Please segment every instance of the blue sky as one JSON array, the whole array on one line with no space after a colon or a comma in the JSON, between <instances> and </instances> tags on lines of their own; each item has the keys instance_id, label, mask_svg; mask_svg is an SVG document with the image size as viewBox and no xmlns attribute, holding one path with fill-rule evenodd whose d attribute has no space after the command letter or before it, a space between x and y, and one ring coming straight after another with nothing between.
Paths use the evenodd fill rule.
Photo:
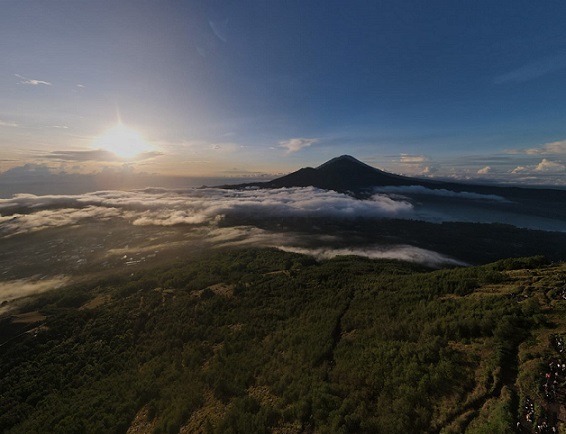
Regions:
<instances>
[{"instance_id":1,"label":"blue sky","mask_svg":"<svg viewBox=\"0 0 566 434\"><path fill-rule=\"evenodd\" d=\"M0 172L25 174L25 170L73 173L95 173L110 169L190 176L245 176L283 174L307 165L316 166L337 155L348 154L384 170L413 175L490 179L507 182L566 185L566 3L559 1L274 1L104 1L52 1L4 0L0 7ZM139 136L139 154L125 156L100 136L124 141L124 135L111 135L119 122Z\"/></svg>"}]
</instances>

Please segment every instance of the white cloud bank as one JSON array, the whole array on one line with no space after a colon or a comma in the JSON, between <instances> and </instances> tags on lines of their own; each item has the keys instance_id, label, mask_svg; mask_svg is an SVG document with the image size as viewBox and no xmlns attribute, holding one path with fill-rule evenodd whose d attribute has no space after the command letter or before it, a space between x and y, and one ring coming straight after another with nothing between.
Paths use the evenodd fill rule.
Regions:
<instances>
[{"instance_id":1,"label":"white cloud bank","mask_svg":"<svg viewBox=\"0 0 566 434\"><path fill-rule=\"evenodd\" d=\"M89 219L99 219L120 218L129 221L134 225L147 225L170 226L183 224L194 225L216 222L228 215L242 217L249 216L266 218L299 217L353 218L362 217L410 217L414 207L405 200L396 200L384 195L376 195L369 200L357 200L345 194L317 189L312 187L265 190L228 190L212 188L181 190L149 189L138 191L103 191L80 195L53 195L39 196L28 194L20 194L8 199L0 199L0 233L6 236L37 231L48 228L77 224Z\"/></svg>"},{"instance_id":2,"label":"white cloud bank","mask_svg":"<svg viewBox=\"0 0 566 434\"><path fill-rule=\"evenodd\" d=\"M164 227L181 226L179 233L183 242L199 241L211 246L263 246L309 254L321 259L342 255L355 255L376 258L396 259L436 266L443 264L463 265L458 261L434 252L406 245L384 246L360 246L368 241L349 239L350 235L265 230L252 225L258 222L283 221L287 218L314 218L347 220L361 218L393 218L432 221L481 221L486 218L473 204L490 202L488 222L509 222L509 212L494 213L493 207L499 203L508 204L507 200L500 196L430 189L420 186L380 188L368 200L359 200L345 194L310 187L298 188L232 190L212 188L174 190L158 188L130 191L101 191L79 195L44 195L20 194L8 199L0 199L0 239L56 228L86 225L92 222L118 222L136 227L159 226ZM446 201L446 208L431 209L422 195L440 196L459 199L464 209L459 212L455 201ZM404 195L421 195L414 205ZM518 226L527 227L532 223L528 221Z\"/></svg>"},{"instance_id":3,"label":"white cloud bank","mask_svg":"<svg viewBox=\"0 0 566 434\"><path fill-rule=\"evenodd\" d=\"M399 245L386 247L378 246L359 248L344 248L340 249L328 248L302 248L282 246L277 247L284 251L310 255L320 260L330 259L339 256L343 256L350 255L367 257L373 259L391 259L424 264L434 267L438 267L444 265L467 265L466 263L456 260L436 252L407 245Z\"/></svg>"},{"instance_id":4,"label":"white cloud bank","mask_svg":"<svg viewBox=\"0 0 566 434\"><path fill-rule=\"evenodd\" d=\"M134 226L163 226L186 225L192 239L205 241L212 246L252 246L275 247L282 250L308 254L320 259L326 259L339 255L354 255L375 258L395 259L426 264L432 266L464 264L438 253L406 245L382 247L376 246L337 249L332 247L312 248L308 246L324 244L331 245L333 240L344 241L335 236L286 232L277 233L251 226L218 227L218 223L226 216L272 218L299 217L314 217L348 219L360 217L412 217L413 206L405 200L395 200L383 194L377 194L368 200L358 200L344 194L308 187L266 190L227 190L214 188L181 190L151 189L136 191L103 191L80 195L61 195L41 196L21 194L9 199L0 199L0 236L9 237L58 227L79 225L116 219L128 222Z\"/></svg>"}]
</instances>

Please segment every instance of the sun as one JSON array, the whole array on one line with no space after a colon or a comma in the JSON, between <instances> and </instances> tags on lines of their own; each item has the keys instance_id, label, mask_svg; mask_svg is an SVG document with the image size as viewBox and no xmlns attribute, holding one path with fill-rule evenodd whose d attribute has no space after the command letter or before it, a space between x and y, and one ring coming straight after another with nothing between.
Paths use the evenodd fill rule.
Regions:
<instances>
[{"instance_id":1,"label":"sun","mask_svg":"<svg viewBox=\"0 0 566 434\"><path fill-rule=\"evenodd\" d=\"M94 143L95 147L112 153L121 159L128 160L134 159L141 154L153 151L155 150L153 146L147 142L139 132L127 127L120 123L97 138Z\"/></svg>"}]
</instances>

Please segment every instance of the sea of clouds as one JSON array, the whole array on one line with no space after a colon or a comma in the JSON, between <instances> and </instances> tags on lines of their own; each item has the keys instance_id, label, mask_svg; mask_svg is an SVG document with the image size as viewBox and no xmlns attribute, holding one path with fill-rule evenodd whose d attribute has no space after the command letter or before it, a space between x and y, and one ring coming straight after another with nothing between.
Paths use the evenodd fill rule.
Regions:
<instances>
[{"instance_id":1,"label":"sea of clouds","mask_svg":"<svg viewBox=\"0 0 566 434\"><path fill-rule=\"evenodd\" d=\"M157 188L129 191L101 191L78 195L45 195L19 194L7 199L0 199L0 238L13 237L59 227L86 225L90 222L120 221L133 227L181 227L189 234L204 240L211 245L250 245L269 246L309 254L321 259L342 255L356 255L378 258L398 259L434 265L461 263L440 254L408 245L372 246L344 246L344 238L333 244L333 238L340 238L338 234L312 234L274 233L245 223L248 216L251 221L259 219L312 218L347 219L368 218L376 219L389 218L434 221L483 221L480 215L457 216L461 211L450 213L450 206L441 211L430 209L407 194L430 194L449 198L455 197L473 204L479 202L505 203L505 199L498 196L469 193L417 189L412 188L380 190L368 199L360 200L346 194L309 187L235 190L215 188L167 189ZM224 223L234 216L239 223L231 227ZM502 222L507 224L506 215L501 213Z\"/></svg>"},{"instance_id":2,"label":"sea of clouds","mask_svg":"<svg viewBox=\"0 0 566 434\"><path fill-rule=\"evenodd\" d=\"M377 194L368 200L357 200L345 194L308 187L296 188L241 190L229 190L213 188L178 190L150 189L131 191L102 191L79 195L53 195L39 196L28 194L19 194L9 199L0 199L0 235L9 236L50 228L78 224L90 219L102 220L121 217L135 225L153 225L162 226L185 225L198 225L216 222L228 215L241 217L250 216L267 218L302 217L355 218L361 217L376 218L410 218L413 212L413 205L404 200L395 200L386 195Z\"/></svg>"}]
</instances>

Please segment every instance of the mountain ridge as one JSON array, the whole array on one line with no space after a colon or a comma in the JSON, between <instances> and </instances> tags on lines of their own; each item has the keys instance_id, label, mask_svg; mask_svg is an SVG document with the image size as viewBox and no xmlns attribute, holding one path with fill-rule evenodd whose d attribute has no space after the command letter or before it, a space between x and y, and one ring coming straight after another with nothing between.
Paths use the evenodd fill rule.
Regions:
<instances>
[{"instance_id":1,"label":"mountain ridge","mask_svg":"<svg viewBox=\"0 0 566 434\"><path fill-rule=\"evenodd\" d=\"M477 184L410 177L387 172L364 163L352 156L345 154L331 159L315 168L311 167L306 167L269 181L219 186L221 188L235 189L252 187L265 189L281 188L304 187L312 186L318 188L351 194L360 199L374 194L374 189L381 187L401 187L418 186L433 190L445 189L457 192L471 192L481 194L489 194L521 199L555 201L566 200L566 191L552 188L540 188L524 186L511 186L495 184Z\"/></svg>"}]
</instances>

